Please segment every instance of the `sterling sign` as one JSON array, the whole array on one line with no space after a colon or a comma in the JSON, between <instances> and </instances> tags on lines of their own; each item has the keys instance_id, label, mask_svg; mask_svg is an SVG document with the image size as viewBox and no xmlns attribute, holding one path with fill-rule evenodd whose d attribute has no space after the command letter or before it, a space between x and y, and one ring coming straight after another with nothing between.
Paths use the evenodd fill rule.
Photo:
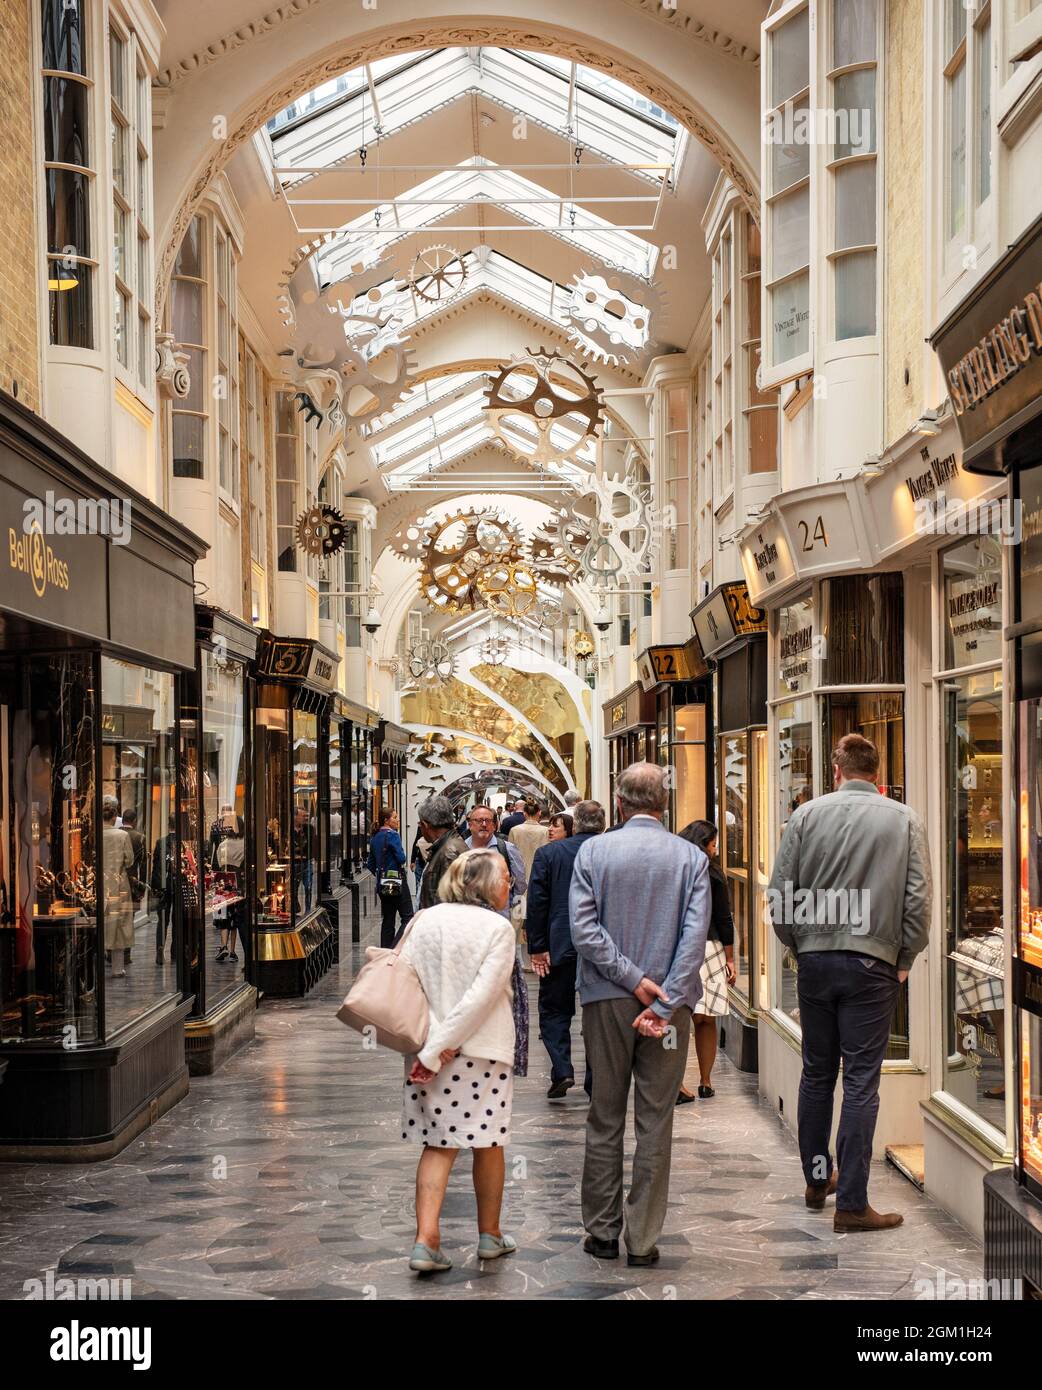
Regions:
<instances>
[{"instance_id":1,"label":"sterling sign","mask_svg":"<svg viewBox=\"0 0 1042 1390\"><path fill-rule=\"evenodd\" d=\"M1002 441L1042 412L1042 219L1037 220L931 337L945 374L948 392L963 443L963 465L975 471L997 473L1003 472Z\"/></svg>"}]
</instances>

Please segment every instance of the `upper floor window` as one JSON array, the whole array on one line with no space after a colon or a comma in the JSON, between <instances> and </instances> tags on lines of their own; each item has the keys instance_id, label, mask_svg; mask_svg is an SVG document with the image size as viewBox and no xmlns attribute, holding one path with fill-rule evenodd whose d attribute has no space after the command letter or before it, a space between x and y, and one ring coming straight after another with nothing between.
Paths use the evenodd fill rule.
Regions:
<instances>
[{"instance_id":1,"label":"upper floor window","mask_svg":"<svg viewBox=\"0 0 1042 1390\"><path fill-rule=\"evenodd\" d=\"M187 353L191 387L188 397L173 404L173 475L200 479L212 477L212 460L216 460L216 480L221 494L234 505L239 499L239 369L235 312L236 294L236 262L232 241L215 210L194 216L173 265L170 294L171 327L178 345Z\"/></svg>"},{"instance_id":2,"label":"upper floor window","mask_svg":"<svg viewBox=\"0 0 1042 1390\"><path fill-rule=\"evenodd\" d=\"M150 148L151 114L150 84L135 37L112 26L109 32L110 115L111 126L114 276L114 323L116 358L127 375L150 393L154 382L154 359L152 326L151 207Z\"/></svg>"},{"instance_id":3,"label":"upper floor window","mask_svg":"<svg viewBox=\"0 0 1042 1390\"><path fill-rule=\"evenodd\" d=\"M877 0L833 0L831 47L828 77L830 92L830 164L833 199L833 231L831 255L833 270L833 314L832 335L835 341L874 336L877 330L877 65L879 9Z\"/></svg>"},{"instance_id":4,"label":"upper floor window","mask_svg":"<svg viewBox=\"0 0 1042 1390\"><path fill-rule=\"evenodd\" d=\"M264 379L263 369L255 354L242 339L241 356L245 433L243 444L245 452L245 472L249 494L249 516L251 557L261 566L265 565L265 526L266 502L264 428L265 412Z\"/></svg>"},{"instance_id":5,"label":"upper floor window","mask_svg":"<svg viewBox=\"0 0 1042 1390\"><path fill-rule=\"evenodd\" d=\"M769 258L764 281L766 315L769 326L766 360L770 367L781 369L778 380L792 374L793 364L809 356L811 345L810 320L811 294L811 210L812 170L809 114L811 105L811 30L809 5L789 3L765 25L765 61L763 67L763 108L765 115L764 218Z\"/></svg>"},{"instance_id":6,"label":"upper floor window","mask_svg":"<svg viewBox=\"0 0 1042 1390\"><path fill-rule=\"evenodd\" d=\"M774 471L777 465L778 398L775 390L762 390L757 384L761 358L761 232L748 213L741 213L738 225L743 230L742 302L742 344L745 388L743 409L748 455L748 470L750 474Z\"/></svg>"},{"instance_id":7,"label":"upper floor window","mask_svg":"<svg viewBox=\"0 0 1042 1390\"><path fill-rule=\"evenodd\" d=\"M97 264L92 233L95 168L91 126L93 87L87 37L87 0L42 0L42 69L44 168L47 235L47 278L49 317L49 339L52 345L86 349L95 348L94 287Z\"/></svg>"},{"instance_id":8,"label":"upper floor window","mask_svg":"<svg viewBox=\"0 0 1042 1390\"><path fill-rule=\"evenodd\" d=\"M170 296L172 330L178 344L187 353L191 384L188 396L176 402L173 409L173 476L203 479L206 475L210 393L208 376L207 323L207 296L209 267L206 220L196 215L189 226L174 264Z\"/></svg>"},{"instance_id":9,"label":"upper floor window","mask_svg":"<svg viewBox=\"0 0 1042 1390\"><path fill-rule=\"evenodd\" d=\"M991 196L992 121L991 114L992 65L990 0L945 0L942 55L944 86L944 202L945 236L958 265L963 263L964 254L961 248L971 243L976 235L975 213Z\"/></svg>"},{"instance_id":10,"label":"upper floor window","mask_svg":"<svg viewBox=\"0 0 1042 1390\"><path fill-rule=\"evenodd\" d=\"M690 524L690 387L686 385L669 385L665 390L663 403L665 456L664 480L666 505L668 509L665 539L665 570L683 570L689 568Z\"/></svg>"}]
</instances>

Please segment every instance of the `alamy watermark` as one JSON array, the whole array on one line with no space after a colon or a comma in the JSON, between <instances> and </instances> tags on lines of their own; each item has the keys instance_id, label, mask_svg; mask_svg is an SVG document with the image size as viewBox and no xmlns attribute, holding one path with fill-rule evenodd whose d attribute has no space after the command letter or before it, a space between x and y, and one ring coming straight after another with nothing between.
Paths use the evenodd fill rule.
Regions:
<instances>
[{"instance_id":1,"label":"alamy watermark","mask_svg":"<svg viewBox=\"0 0 1042 1390\"><path fill-rule=\"evenodd\" d=\"M871 108L816 108L796 105L789 100L782 107L764 112L762 126L764 143L789 147L825 145L853 155L872 152L875 145L873 114Z\"/></svg>"},{"instance_id":2,"label":"alamy watermark","mask_svg":"<svg viewBox=\"0 0 1042 1390\"><path fill-rule=\"evenodd\" d=\"M23 502L23 535L39 534L64 536L81 535L106 535L117 545L127 545L131 539L132 519L132 501L128 498L77 498L56 496L52 490L47 491L42 499L30 497Z\"/></svg>"},{"instance_id":3,"label":"alamy watermark","mask_svg":"<svg viewBox=\"0 0 1042 1390\"><path fill-rule=\"evenodd\" d=\"M870 930L870 889L817 888L798 888L790 881L786 881L782 888L768 887L765 895L771 919L775 924L791 926L814 926L820 929L846 928L854 935L866 935Z\"/></svg>"},{"instance_id":4,"label":"alamy watermark","mask_svg":"<svg viewBox=\"0 0 1042 1390\"><path fill-rule=\"evenodd\" d=\"M989 535L997 538L1005 545L1019 545L1022 538L1022 502L1013 499L969 500L950 498L942 491L934 495L917 497L914 502L917 533L946 536L960 536Z\"/></svg>"}]
</instances>

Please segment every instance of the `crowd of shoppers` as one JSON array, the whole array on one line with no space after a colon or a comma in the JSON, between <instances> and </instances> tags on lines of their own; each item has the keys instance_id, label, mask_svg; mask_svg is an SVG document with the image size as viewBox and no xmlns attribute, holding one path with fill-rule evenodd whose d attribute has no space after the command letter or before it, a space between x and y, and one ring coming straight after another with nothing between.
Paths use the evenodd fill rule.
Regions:
<instances>
[{"instance_id":1,"label":"crowd of shoppers","mask_svg":"<svg viewBox=\"0 0 1042 1390\"><path fill-rule=\"evenodd\" d=\"M495 1259L518 1248L499 1223L515 1078L527 1072L527 991L516 946L519 927L538 983L539 1036L551 1064L548 1100L561 1101L575 1084L571 1031L579 993L589 1102L581 1197L586 1252L598 1259L618 1259L622 1239L630 1266L654 1265L668 1204L675 1106L697 1100L683 1084L692 1035L699 1071L697 1099L712 1099L718 1023L728 1013L728 989L735 981L733 916L714 823L699 819L674 835L665 828L669 769L641 762L619 773L614 788L618 835L606 836L606 808L573 792L546 824L542 805L529 797L498 824L493 807L473 806L462 838L449 798L432 795L419 807L419 832L409 861L419 871L419 911L413 917L396 815L383 814L369 862L380 886L395 876L402 886L383 900L382 944L389 945L400 917L399 950L419 976L430 1014L425 1045L405 1062L402 1138L422 1145L416 1180L416 1240L409 1267L424 1274L452 1267L441 1247L439 1219L453 1162L460 1148L473 1148L480 1259ZM834 792L800 806L786 827L767 895L775 932L796 956L804 1054L798 1120L807 1207L818 1211L836 1194L835 1230L844 1232L888 1230L902 1219L870 1208L867 1189L882 1064L898 990L927 937L930 887L922 824L911 810L877 792L878 755L869 740L848 734L833 751ZM844 892L871 902L871 916L836 928L827 915ZM631 1090L636 1141L629 1190L625 1191L624 1138ZM845 1089L834 1161L830 1145L833 1096L842 1060ZM809 892L812 909L792 914Z\"/></svg>"}]
</instances>

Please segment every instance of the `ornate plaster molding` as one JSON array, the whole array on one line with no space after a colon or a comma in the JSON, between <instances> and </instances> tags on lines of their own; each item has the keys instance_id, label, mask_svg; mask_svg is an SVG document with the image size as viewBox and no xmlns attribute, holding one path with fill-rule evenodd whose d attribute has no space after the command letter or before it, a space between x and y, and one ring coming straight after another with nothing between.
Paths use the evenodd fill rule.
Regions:
<instances>
[{"instance_id":1,"label":"ornate plaster molding","mask_svg":"<svg viewBox=\"0 0 1042 1390\"><path fill-rule=\"evenodd\" d=\"M301 95L355 66L425 47L448 46L504 46L553 53L610 74L671 112L720 164L735 185L752 216L759 221L759 193L723 134L708 122L705 112L693 105L688 96L669 89L626 55L608 55L586 40L563 37L535 27L530 29L440 22L421 29L401 30L346 44L335 55L299 68L291 79L235 118L235 126L225 140L217 142L179 204L156 268L156 302L159 315L163 314L173 261L190 222L213 179L257 129ZM321 0L292 0L272 13L299 13ZM235 35L246 33L254 26L246 26ZM235 46L249 41L249 34ZM221 48L213 44L206 52Z\"/></svg>"},{"instance_id":2,"label":"ornate plaster molding","mask_svg":"<svg viewBox=\"0 0 1042 1390\"><path fill-rule=\"evenodd\" d=\"M694 15L682 14L678 7L662 5L661 0L624 0L624 3L658 21L667 24L672 30L711 47L717 52L754 66L759 63L759 51L745 45L722 30L714 29L698 20Z\"/></svg>"},{"instance_id":3,"label":"ornate plaster molding","mask_svg":"<svg viewBox=\"0 0 1042 1390\"><path fill-rule=\"evenodd\" d=\"M320 4L324 0L289 0L226 34L206 47L191 54L158 73L157 82L162 87L173 88L242 47ZM628 6L682 34L686 37L710 47L716 52L752 65L759 64L759 53L721 30L711 28L692 15L680 14L679 9L663 5L660 0L622 0Z\"/></svg>"}]
</instances>

